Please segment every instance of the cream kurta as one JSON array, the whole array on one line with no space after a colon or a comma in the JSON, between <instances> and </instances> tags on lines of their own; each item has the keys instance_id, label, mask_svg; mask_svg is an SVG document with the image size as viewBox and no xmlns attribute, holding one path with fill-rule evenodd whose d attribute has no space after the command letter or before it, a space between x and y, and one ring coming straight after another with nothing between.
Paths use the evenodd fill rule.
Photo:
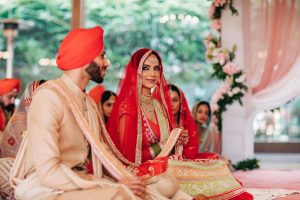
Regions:
<instances>
[{"instance_id":1,"label":"cream kurta","mask_svg":"<svg viewBox=\"0 0 300 200\"><path fill-rule=\"evenodd\" d=\"M28 124L27 139L25 147L24 156L22 159L21 170L18 170L15 175L11 180L12 184L16 186L16 197L23 199L30 198L35 199L35 197L24 197L30 192L26 191L22 191L22 187L30 184L26 180L37 175L37 181L32 186L37 188L40 186L51 189L43 192L39 193L40 197L49 197L49 194L58 194L64 192L99 187L111 187L101 191L98 196L104 199L114 199L117 195L119 198L126 193L131 196L132 194L127 188L119 184L113 183L107 179L96 180L95 176L85 174L78 172L74 172L71 168L86 161L89 150L88 144L69 107L66 102L60 94L49 86L46 85L41 87L33 97L31 105L28 114ZM90 101L87 96L67 75L63 75L61 79L69 89L77 105L88 121L88 115L96 115L96 112L87 112L86 105L86 101ZM117 193L125 193L120 195Z\"/></svg>"}]
</instances>

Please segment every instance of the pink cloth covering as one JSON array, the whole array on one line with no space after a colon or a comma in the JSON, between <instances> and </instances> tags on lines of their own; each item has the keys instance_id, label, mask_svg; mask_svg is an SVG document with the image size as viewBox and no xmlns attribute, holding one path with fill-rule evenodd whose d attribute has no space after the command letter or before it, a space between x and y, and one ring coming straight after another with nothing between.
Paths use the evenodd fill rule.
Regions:
<instances>
[{"instance_id":1,"label":"pink cloth covering","mask_svg":"<svg viewBox=\"0 0 300 200\"><path fill-rule=\"evenodd\" d=\"M277 200L299 200L300 198L300 194L292 194L290 195L289 195L285 197L281 197L274 199Z\"/></svg>"},{"instance_id":2,"label":"pink cloth covering","mask_svg":"<svg viewBox=\"0 0 300 200\"><path fill-rule=\"evenodd\" d=\"M238 171L233 173L234 177L241 181L246 188L258 188L273 189L277 188L279 189L296 190L300 190L300 170L269 170L257 169L259 170L247 171Z\"/></svg>"}]
</instances>

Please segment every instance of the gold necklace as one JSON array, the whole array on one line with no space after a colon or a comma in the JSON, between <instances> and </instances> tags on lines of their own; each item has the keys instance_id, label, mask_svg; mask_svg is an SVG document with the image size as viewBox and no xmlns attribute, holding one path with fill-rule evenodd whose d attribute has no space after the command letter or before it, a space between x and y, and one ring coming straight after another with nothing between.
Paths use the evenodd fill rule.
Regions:
<instances>
[{"instance_id":1,"label":"gold necklace","mask_svg":"<svg viewBox=\"0 0 300 200\"><path fill-rule=\"evenodd\" d=\"M154 109L152 101L152 96L150 95L145 95L141 94L140 97L140 102L142 106L145 111L146 112L150 114L154 113Z\"/></svg>"}]
</instances>

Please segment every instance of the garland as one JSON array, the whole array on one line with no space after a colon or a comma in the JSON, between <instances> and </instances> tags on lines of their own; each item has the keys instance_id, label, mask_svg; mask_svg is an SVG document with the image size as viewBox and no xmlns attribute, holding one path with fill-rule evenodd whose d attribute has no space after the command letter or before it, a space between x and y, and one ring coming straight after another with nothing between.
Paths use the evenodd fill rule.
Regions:
<instances>
[{"instance_id":1,"label":"garland","mask_svg":"<svg viewBox=\"0 0 300 200\"><path fill-rule=\"evenodd\" d=\"M239 66L233 62L235 57L236 45L233 45L231 50L221 47L221 16L222 10L228 7L231 11L232 15L238 15L238 11L234 8L232 0L213 0L209 10L209 16L211 23L212 34L210 34L204 39L204 43L207 49L206 52L206 58L208 62L212 65L213 71L212 77L216 77L216 78L221 80L222 82L212 97L211 102L211 109L213 114L212 121L218 128L219 132L223 131L222 130L222 114L227 110L227 106L237 101L242 105L242 98L247 91L246 80L246 76Z\"/></svg>"}]
</instances>

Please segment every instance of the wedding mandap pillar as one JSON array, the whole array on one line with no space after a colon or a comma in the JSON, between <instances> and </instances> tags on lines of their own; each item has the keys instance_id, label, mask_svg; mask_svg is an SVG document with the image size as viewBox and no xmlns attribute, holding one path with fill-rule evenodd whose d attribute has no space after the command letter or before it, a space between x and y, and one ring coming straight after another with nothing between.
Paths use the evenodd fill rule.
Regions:
<instances>
[{"instance_id":1,"label":"wedding mandap pillar","mask_svg":"<svg viewBox=\"0 0 300 200\"><path fill-rule=\"evenodd\" d=\"M254 157L254 143L253 120L254 115L251 109L251 94L248 90L248 93L242 98L243 106L240 106L238 102L235 103L229 106L227 111L223 113L222 132L222 154L232 160L234 163L241 160ZM231 15L229 8L225 9L222 13L222 31L221 35L222 41L222 47L228 47L230 50L235 43L237 46L236 56L234 62L243 68L244 64L244 60L245 56L243 52L243 26L242 22L243 16L242 7L243 1L236 0L232 2L234 2L234 6L238 11L240 15Z\"/></svg>"}]
</instances>

